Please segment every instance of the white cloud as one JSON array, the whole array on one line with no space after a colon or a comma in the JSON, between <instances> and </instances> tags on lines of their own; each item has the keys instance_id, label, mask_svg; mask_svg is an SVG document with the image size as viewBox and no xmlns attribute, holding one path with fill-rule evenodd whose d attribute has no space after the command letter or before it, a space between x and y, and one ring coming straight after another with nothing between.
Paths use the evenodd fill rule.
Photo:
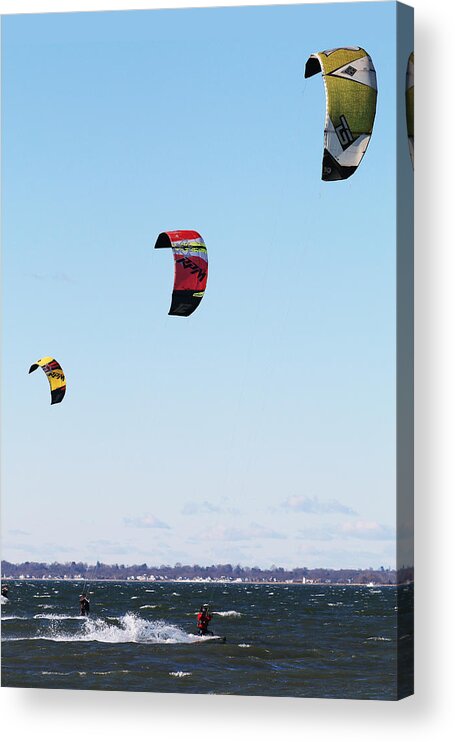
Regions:
<instances>
[{"instance_id":1,"label":"white cloud","mask_svg":"<svg viewBox=\"0 0 455 742\"><path fill-rule=\"evenodd\" d=\"M317 497L299 496L290 496L282 503L282 507L287 510L291 510L297 512L302 512L314 514L321 514L340 513L348 515L356 515L356 512L350 507L334 499L327 501L319 501Z\"/></svg>"},{"instance_id":2,"label":"white cloud","mask_svg":"<svg viewBox=\"0 0 455 742\"><path fill-rule=\"evenodd\" d=\"M241 528L225 526L221 525L206 529L199 536L194 539L190 539L190 541L200 542L205 540L218 541L247 541L261 539L285 539L285 535L256 523L250 523L247 527Z\"/></svg>"},{"instance_id":3,"label":"white cloud","mask_svg":"<svg viewBox=\"0 0 455 742\"><path fill-rule=\"evenodd\" d=\"M88 547L91 551L95 551L99 555L127 555L138 552L138 549L134 546L104 539L99 539L88 543Z\"/></svg>"},{"instance_id":4,"label":"white cloud","mask_svg":"<svg viewBox=\"0 0 455 742\"><path fill-rule=\"evenodd\" d=\"M7 542L4 545L4 553L8 548L9 550L26 553L27 557L34 558L40 561L50 561L51 557L56 558L61 554L77 553L78 549L72 546L58 544L47 542L39 546L35 545Z\"/></svg>"},{"instance_id":5,"label":"white cloud","mask_svg":"<svg viewBox=\"0 0 455 742\"><path fill-rule=\"evenodd\" d=\"M340 525L339 531L339 535L345 536L349 538L355 538L371 540L392 540L396 537L394 529L388 526L379 523L375 521L369 521L360 520L353 522L346 522Z\"/></svg>"},{"instance_id":6,"label":"white cloud","mask_svg":"<svg viewBox=\"0 0 455 742\"><path fill-rule=\"evenodd\" d=\"M219 513L221 512L221 508L212 504L207 501L201 502L190 501L185 503L182 509L182 514L187 515L195 515L204 514Z\"/></svg>"},{"instance_id":7,"label":"white cloud","mask_svg":"<svg viewBox=\"0 0 455 742\"><path fill-rule=\"evenodd\" d=\"M238 514L238 512L235 508L223 505L216 505L206 500L202 502L190 501L185 503L181 511L183 515L193 515L216 514L223 513L234 514Z\"/></svg>"},{"instance_id":8,"label":"white cloud","mask_svg":"<svg viewBox=\"0 0 455 742\"><path fill-rule=\"evenodd\" d=\"M168 529L171 527L169 525L162 521L152 514L143 514L145 515L134 517L125 517L123 520L124 525L128 527L139 528L146 528L144 529L157 528Z\"/></svg>"},{"instance_id":9,"label":"white cloud","mask_svg":"<svg viewBox=\"0 0 455 742\"><path fill-rule=\"evenodd\" d=\"M375 521L359 520L335 524L323 525L312 528L304 528L299 531L297 538L310 541L325 541L354 539L383 541L395 539L395 531L390 527L379 523Z\"/></svg>"}]
</instances>

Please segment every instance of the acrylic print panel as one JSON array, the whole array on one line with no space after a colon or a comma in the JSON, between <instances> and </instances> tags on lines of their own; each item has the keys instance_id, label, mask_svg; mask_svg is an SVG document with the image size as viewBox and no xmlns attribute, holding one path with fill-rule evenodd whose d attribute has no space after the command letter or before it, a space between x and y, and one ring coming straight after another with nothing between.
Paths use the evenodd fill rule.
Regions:
<instances>
[{"instance_id":1,"label":"acrylic print panel","mask_svg":"<svg viewBox=\"0 0 455 742\"><path fill-rule=\"evenodd\" d=\"M412 10L398 3L363 3L9 16L2 19L3 197L4 290L3 443L2 681L6 686L308 697L396 699L412 693L412 289L413 69Z\"/></svg>"}]
</instances>

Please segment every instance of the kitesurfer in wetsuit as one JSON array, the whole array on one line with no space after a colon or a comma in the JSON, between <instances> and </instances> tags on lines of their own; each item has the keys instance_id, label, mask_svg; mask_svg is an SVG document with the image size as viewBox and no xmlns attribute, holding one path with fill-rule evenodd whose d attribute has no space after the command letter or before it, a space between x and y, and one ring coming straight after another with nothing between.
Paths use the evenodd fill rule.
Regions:
<instances>
[{"instance_id":1,"label":"kitesurfer in wetsuit","mask_svg":"<svg viewBox=\"0 0 455 742\"><path fill-rule=\"evenodd\" d=\"M6 598L8 598L8 591L9 593L8 586L6 585L2 585L1 588L1 595Z\"/></svg>"},{"instance_id":2,"label":"kitesurfer in wetsuit","mask_svg":"<svg viewBox=\"0 0 455 742\"><path fill-rule=\"evenodd\" d=\"M201 605L200 611L197 616L197 624L199 635L203 636L208 634L213 636L213 632L208 629L209 622L212 620L212 614L210 614L208 608L209 608L207 604Z\"/></svg>"},{"instance_id":3,"label":"kitesurfer in wetsuit","mask_svg":"<svg viewBox=\"0 0 455 742\"><path fill-rule=\"evenodd\" d=\"M90 604L88 599L86 595L86 593L82 593L80 597L80 615L83 616L88 616L90 611Z\"/></svg>"}]
</instances>

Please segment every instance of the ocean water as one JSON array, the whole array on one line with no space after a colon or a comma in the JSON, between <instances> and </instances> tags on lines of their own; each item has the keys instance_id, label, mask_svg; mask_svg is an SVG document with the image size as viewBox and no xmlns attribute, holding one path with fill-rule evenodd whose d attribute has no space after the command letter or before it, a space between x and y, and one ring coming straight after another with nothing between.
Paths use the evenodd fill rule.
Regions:
<instances>
[{"instance_id":1,"label":"ocean water","mask_svg":"<svg viewBox=\"0 0 455 742\"><path fill-rule=\"evenodd\" d=\"M95 582L90 585L91 611L89 618L80 617L78 602L83 583L56 581L9 581L9 600L1 604L2 646L2 682L3 686L81 689L367 699L391 699L411 691L412 621L412 588L354 586L113 582ZM202 602L209 602L214 613L211 629L227 642L201 641L196 632L196 614ZM398 645L400 649L401 687L397 689Z\"/></svg>"}]
</instances>

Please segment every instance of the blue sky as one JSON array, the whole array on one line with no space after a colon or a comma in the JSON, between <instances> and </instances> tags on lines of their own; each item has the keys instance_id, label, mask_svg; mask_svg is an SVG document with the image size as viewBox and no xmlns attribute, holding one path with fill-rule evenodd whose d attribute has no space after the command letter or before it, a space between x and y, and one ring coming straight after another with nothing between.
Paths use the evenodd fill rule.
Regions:
<instances>
[{"instance_id":1,"label":"blue sky","mask_svg":"<svg viewBox=\"0 0 455 742\"><path fill-rule=\"evenodd\" d=\"M395 110L395 3L353 4L17 16L2 19L3 113L3 495L4 559L78 559L128 563L220 562L341 567L395 566ZM373 140L356 174L345 182L323 183L320 179L325 101L321 77L303 80L304 63L312 51L359 43L372 55L380 85ZM173 274L171 251L153 251L156 235L165 229L196 229L205 237L210 261L208 289L199 310L189 319L168 316ZM26 375L31 362L47 354L57 357L67 374L68 390L63 404L51 407L44 374Z\"/></svg>"}]
</instances>

